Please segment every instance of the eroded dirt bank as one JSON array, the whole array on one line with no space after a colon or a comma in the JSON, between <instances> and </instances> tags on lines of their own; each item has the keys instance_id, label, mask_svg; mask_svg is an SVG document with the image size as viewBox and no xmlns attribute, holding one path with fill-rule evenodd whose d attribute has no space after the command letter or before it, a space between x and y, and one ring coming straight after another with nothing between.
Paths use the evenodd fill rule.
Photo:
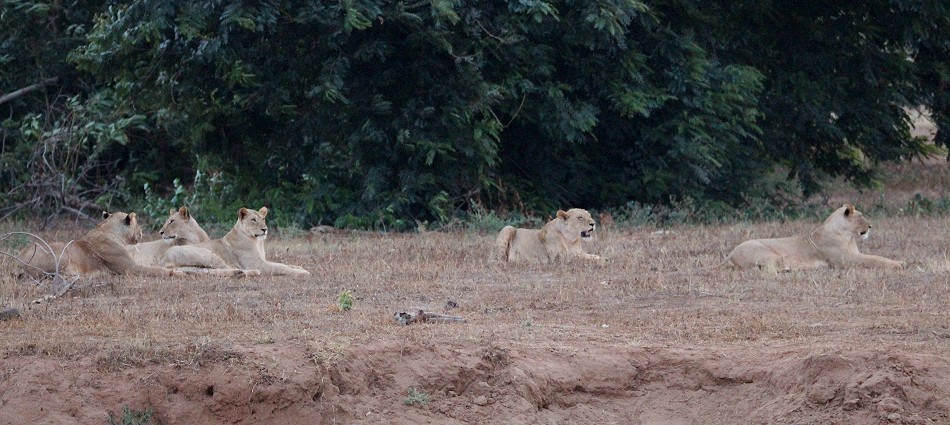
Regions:
<instances>
[{"instance_id":1,"label":"eroded dirt bank","mask_svg":"<svg viewBox=\"0 0 950 425\"><path fill-rule=\"evenodd\" d=\"M887 347L842 348L786 347L742 348L693 348L581 347L525 351L521 349L477 343L466 345L380 345L317 353L272 345L210 351L194 364L160 362L142 365L125 364L115 353L68 360L38 354L9 354L0 361L0 423L105 423L109 411L118 413L126 406L140 411L151 405L161 423L439 423L666 423L670 424L715 423L909 423L950 423L950 360L947 356L909 352ZM430 396L430 402L406 404L411 386L418 397Z\"/></svg>"}]
</instances>

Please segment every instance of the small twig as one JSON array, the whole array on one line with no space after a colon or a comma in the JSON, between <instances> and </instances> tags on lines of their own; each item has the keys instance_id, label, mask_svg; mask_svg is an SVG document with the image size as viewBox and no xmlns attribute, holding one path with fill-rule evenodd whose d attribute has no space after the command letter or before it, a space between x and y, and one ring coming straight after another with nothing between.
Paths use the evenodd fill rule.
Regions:
<instances>
[{"instance_id":1,"label":"small twig","mask_svg":"<svg viewBox=\"0 0 950 425\"><path fill-rule=\"evenodd\" d=\"M514 120L520 112L521 111L526 99L526 94L523 94L523 96L520 104L518 108L509 121L509 122L503 126L507 128Z\"/></svg>"},{"instance_id":2,"label":"small twig","mask_svg":"<svg viewBox=\"0 0 950 425\"><path fill-rule=\"evenodd\" d=\"M486 29L479 20L475 20L475 21L482 30L491 37L495 39L504 44L506 44L505 40L497 36L496 36Z\"/></svg>"},{"instance_id":3,"label":"small twig","mask_svg":"<svg viewBox=\"0 0 950 425\"><path fill-rule=\"evenodd\" d=\"M670 400L673 402L682 402L684 403L689 401L695 396L693 395L690 396L684 399L678 400Z\"/></svg>"},{"instance_id":4,"label":"small twig","mask_svg":"<svg viewBox=\"0 0 950 425\"><path fill-rule=\"evenodd\" d=\"M62 273L62 260L68 247L73 243L73 239L66 243L58 254L54 251L51 245L42 238L34 234L27 232L10 232L0 236L0 241L6 240L14 235L25 235L37 240L39 242L34 242L35 247L33 253L34 257L36 254L36 248L45 255L52 255L54 263L54 270L50 272L33 265L29 262L32 258L25 260L16 255L1 251L0 254L12 258L25 267L41 272L44 277L51 277L54 287L61 285L53 295L48 295L41 298L32 300L31 303L37 304L43 301L49 301L58 298L75 287L76 282L80 279L79 275L72 276L65 278ZM34 279L34 282L39 283L38 279Z\"/></svg>"}]
</instances>

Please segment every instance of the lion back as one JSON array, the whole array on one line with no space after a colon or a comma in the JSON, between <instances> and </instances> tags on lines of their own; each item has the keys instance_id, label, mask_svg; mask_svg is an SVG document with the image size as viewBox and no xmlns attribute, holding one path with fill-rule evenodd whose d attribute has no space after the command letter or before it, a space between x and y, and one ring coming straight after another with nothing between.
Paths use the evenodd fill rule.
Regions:
<instances>
[{"instance_id":1,"label":"lion back","mask_svg":"<svg viewBox=\"0 0 950 425\"><path fill-rule=\"evenodd\" d=\"M496 261L501 261L505 262L509 261L509 256L512 240L514 239L517 229L512 226L505 226L500 232L496 240L493 256Z\"/></svg>"}]
</instances>

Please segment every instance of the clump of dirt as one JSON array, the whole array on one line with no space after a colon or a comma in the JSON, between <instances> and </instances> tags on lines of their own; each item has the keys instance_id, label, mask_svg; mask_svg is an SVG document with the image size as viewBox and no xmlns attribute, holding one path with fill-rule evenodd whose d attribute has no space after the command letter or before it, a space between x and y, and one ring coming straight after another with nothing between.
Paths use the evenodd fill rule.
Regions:
<instances>
[{"instance_id":1,"label":"clump of dirt","mask_svg":"<svg viewBox=\"0 0 950 425\"><path fill-rule=\"evenodd\" d=\"M152 409L160 423L506 423L782 423L791 424L836 423L926 424L950 422L950 361L945 357L877 347L822 349L811 347L762 347L640 348L624 346L577 346L554 350L535 347L503 347L490 344L384 344L350 348L328 358L301 348L271 345L234 348L235 355L197 365L152 363L102 369L103 360L95 356L67 360L39 355L8 354L0 362L0 423L101 423L112 412Z\"/></svg>"}]
</instances>

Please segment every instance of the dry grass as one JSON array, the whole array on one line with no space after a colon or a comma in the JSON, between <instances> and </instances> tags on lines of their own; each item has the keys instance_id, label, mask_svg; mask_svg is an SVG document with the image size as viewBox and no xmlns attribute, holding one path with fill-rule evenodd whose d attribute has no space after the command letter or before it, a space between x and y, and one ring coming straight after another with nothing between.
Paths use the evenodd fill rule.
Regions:
<instances>
[{"instance_id":1,"label":"dry grass","mask_svg":"<svg viewBox=\"0 0 950 425\"><path fill-rule=\"evenodd\" d=\"M743 224L708 227L675 227L659 235L651 228L604 231L590 249L611 259L604 265L577 262L547 266L493 265L485 259L494 236L462 233L389 234L353 233L269 241L269 258L306 266L313 274L311 278L271 277L237 279L204 277L157 279L119 276L45 305L23 305L43 294L40 288L4 273L0 277L0 304L21 308L24 319L0 323L0 348L9 353L41 353L70 358L101 351L98 367L108 369L151 363L197 366L210 361L239 361L246 347L271 344L305 346L316 363L332 363L350 348L369 342L494 342L570 353L590 343L626 346L667 346L886 343L942 352L950 346L950 262L949 219L905 216L871 218L876 230L862 251L910 262L908 270L892 272L861 268L785 273L712 269L734 245L747 238L782 236L812 228L817 222ZM418 308L464 316L467 324L397 326L391 314ZM336 298L346 288L356 297L352 311L337 311ZM446 311L447 300L455 301L460 307ZM936 170L937 180L946 179L946 170ZM53 237L67 237L58 229Z\"/></svg>"}]
</instances>

